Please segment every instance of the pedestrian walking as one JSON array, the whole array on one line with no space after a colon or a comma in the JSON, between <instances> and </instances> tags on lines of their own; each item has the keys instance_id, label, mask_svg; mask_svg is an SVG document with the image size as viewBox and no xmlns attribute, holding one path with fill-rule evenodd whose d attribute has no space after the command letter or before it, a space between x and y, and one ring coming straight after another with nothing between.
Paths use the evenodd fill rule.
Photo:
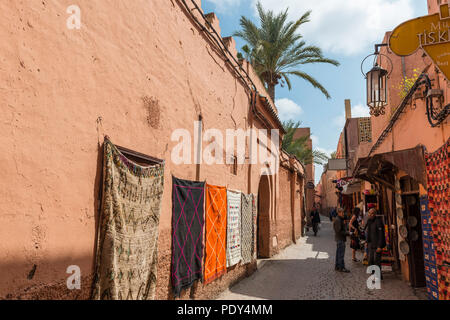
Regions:
<instances>
[{"instance_id":1,"label":"pedestrian walking","mask_svg":"<svg viewBox=\"0 0 450 320\"><path fill-rule=\"evenodd\" d=\"M313 210L312 210L310 215L311 217L312 226L313 228L314 236L317 236L319 223L321 222L320 217L319 211L315 205L314 204Z\"/></svg>"},{"instance_id":2,"label":"pedestrian walking","mask_svg":"<svg viewBox=\"0 0 450 320\"><path fill-rule=\"evenodd\" d=\"M356 252L361 249L360 242L360 227L359 223L360 209L356 206L353 210L353 214L350 220L349 226L349 230L351 237L351 241L350 246L352 250L352 261L357 262L361 261L356 258Z\"/></svg>"},{"instance_id":3,"label":"pedestrian walking","mask_svg":"<svg viewBox=\"0 0 450 320\"><path fill-rule=\"evenodd\" d=\"M345 260L344 262L345 254L346 238L348 234L346 230L344 221L345 215L343 208L338 208L337 211L338 217L333 221L333 226L335 233L335 238L337 245L336 255L335 270L341 272L347 273L351 271L345 268Z\"/></svg>"},{"instance_id":4,"label":"pedestrian walking","mask_svg":"<svg viewBox=\"0 0 450 320\"><path fill-rule=\"evenodd\" d=\"M369 218L366 225L367 233L368 252L369 260L369 266L375 265L379 266L381 273L381 256L383 248L386 246L386 242L384 228L384 224L381 217L377 216L377 212L375 208L369 209ZM380 279L383 279L382 274Z\"/></svg>"},{"instance_id":5,"label":"pedestrian walking","mask_svg":"<svg viewBox=\"0 0 450 320\"><path fill-rule=\"evenodd\" d=\"M334 207L330 213L330 221L332 222L335 217L336 219L337 214L336 207Z\"/></svg>"}]
</instances>

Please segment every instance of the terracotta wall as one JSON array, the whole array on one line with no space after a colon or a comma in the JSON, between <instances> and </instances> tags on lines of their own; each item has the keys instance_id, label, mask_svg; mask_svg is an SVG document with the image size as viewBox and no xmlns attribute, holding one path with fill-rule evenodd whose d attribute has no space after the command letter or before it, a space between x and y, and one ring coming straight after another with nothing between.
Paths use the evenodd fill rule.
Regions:
<instances>
[{"instance_id":1,"label":"terracotta wall","mask_svg":"<svg viewBox=\"0 0 450 320\"><path fill-rule=\"evenodd\" d=\"M172 298L169 281L171 213L171 176L194 180L197 174L195 165L174 165L170 159L172 149L179 142L169 140L174 129L185 128L194 138L194 121L203 115L203 129L249 129L249 95L228 69L224 61L181 9L177 1L114 1L76 1L81 10L82 27L79 31L66 29L68 0L46 1L27 1L5 0L0 3L0 37L3 41L0 50L0 103L2 110L0 117L1 167L5 168L0 183L0 297L17 298L85 298L89 297L96 226L98 217L101 159L99 149L105 135L109 135L113 143L166 160L165 184L160 223L157 299ZM199 174L200 180L234 189L258 193L261 165L238 165L237 176L231 173L230 166L201 164ZM245 267L236 267L219 280L207 286L200 285L183 294L182 298L211 298L234 282L256 269L254 263ZM83 277L82 290L69 292L65 289L66 269L70 265L80 265ZM270 180L273 194L270 199L273 222L276 216L279 177L273 176ZM254 126L264 127L255 120Z\"/></svg>"},{"instance_id":2,"label":"terracotta wall","mask_svg":"<svg viewBox=\"0 0 450 320\"><path fill-rule=\"evenodd\" d=\"M427 0L428 8L428 14L433 14L439 12L439 5L442 4L448 3L448 0Z\"/></svg>"},{"instance_id":3,"label":"terracotta wall","mask_svg":"<svg viewBox=\"0 0 450 320\"><path fill-rule=\"evenodd\" d=\"M321 200L322 208L322 214L327 215L331 212L332 209L338 206L338 199L336 193L337 189L336 188L336 184L331 181L336 180L337 176L337 171L331 171L327 170L322 174L321 181L322 190L321 194L322 196Z\"/></svg>"},{"instance_id":4,"label":"terracotta wall","mask_svg":"<svg viewBox=\"0 0 450 320\"><path fill-rule=\"evenodd\" d=\"M293 212L294 217L293 219L294 223L294 227L295 239L299 239L302 235L302 207L303 203L302 202L304 190L303 189L303 178L298 175L297 175L294 188L295 188L294 201L293 199L294 205L294 214Z\"/></svg>"},{"instance_id":5,"label":"terracotta wall","mask_svg":"<svg viewBox=\"0 0 450 320\"><path fill-rule=\"evenodd\" d=\"M314 189L306 189L306 210L308 213L311 211L314 204L315 198L314 193ZM305 166L306 178L306 183L311 182L315 183L315 177L314 166L313 164L309 164ZM310 128L297 128L293 138L296 139L306 136L310 136L311 132ZM308 139L307 144L308 148L313 149L312 140L313 139Z\"/></svg>"},{"instance_id":6,"label":"terracotta wall","mask_svg":"<svg viewBox=\"0 0 450 320\"><path fill-rule=\"evenodd\" d=\"M292 243L292 226L291 203L291 175L289 171L284 168L280 168L280 181L284 181L284 183L280 183L280 208L279 215L277 221L279 239L278 242L279 247L281 248L285 247L287 243Z\"/></svg>"}]
</instances>

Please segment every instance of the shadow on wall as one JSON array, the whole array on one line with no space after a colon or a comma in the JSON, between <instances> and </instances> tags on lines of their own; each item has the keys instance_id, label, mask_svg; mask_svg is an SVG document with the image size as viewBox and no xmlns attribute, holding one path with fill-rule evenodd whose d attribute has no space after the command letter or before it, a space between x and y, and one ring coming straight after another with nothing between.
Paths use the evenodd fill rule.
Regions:
<instances>
[{"instance_id":1,"label":"shadow on wall","mask_svg":"<svg viewBox=\"0 0 450 320\"><path fill-rule=\"evenodd\" d=\"M0 273L2 276L0 279L0 299L48 300L60 299L79 300L89 299L91 291L92 279L92 256L78 257L77 258L67 256L56 259L50 259L34 262L24 260L11 263L0 263ZM81 289L69 290L66 283L68 278L73 274L66 273L67 268L72 265L79 266L81 271Z\"/></svg>"},{"instance_id":2,"label":"shadow on wall","mask_svg":"<svg viewBox=\"0 0 450 320\"><path fill-rule=\"evenodd\" d=\"M93 192L95 225L95 234L92 255L75 257L71 256L60 257L52 259L46 258L33 258L25 259L8 263L0 263L0 299L28 299L37 300L58 299L81 300L89 299L91 293L93 274L95 263L96 244L98 236L99 218L100 213L99 210L101 196L103 163L103 144L99 142L98 147L97 166ZM66 272L67 268L72 265L81 267L81 290L68 290L66 282L71 275Z\"/></svg>"}]
</instances>

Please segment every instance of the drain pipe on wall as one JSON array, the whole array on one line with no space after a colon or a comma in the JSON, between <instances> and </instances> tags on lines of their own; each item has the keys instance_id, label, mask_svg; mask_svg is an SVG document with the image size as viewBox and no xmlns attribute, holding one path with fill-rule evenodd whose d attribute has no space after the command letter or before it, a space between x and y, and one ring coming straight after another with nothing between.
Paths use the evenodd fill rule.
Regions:
<instances>
[{"instance_id":1,"label":"drain pipe on wall","mask_svg":"<svg viewBox=\"0 0 450 320\"><path fill-rule=\"evenodd\" d=\"M195 153L196 173L196 181L200 181L200 175L202 159L202 130L203 126L202 119L202 115L199 115L194 134L195 144Z\"/></svg>"}]
</instances>

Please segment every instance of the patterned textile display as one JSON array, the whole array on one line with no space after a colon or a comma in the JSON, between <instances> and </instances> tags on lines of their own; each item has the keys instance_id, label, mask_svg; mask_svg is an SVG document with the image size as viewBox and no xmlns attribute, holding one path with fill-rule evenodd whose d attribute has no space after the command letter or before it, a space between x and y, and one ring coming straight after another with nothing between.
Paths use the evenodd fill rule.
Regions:
<instances>
[{"instance_id":1,"label":"patterned textile display","mask_svg":"<svg viewBox=\"0 0 450 320\"><path fill-rule=\"evenodd\" d=\"M257 257L257 196L255 195L253 195L252 200L252 204L253 224L253 235L252 233L253 242L252 253L253 259L256 259Z\"/></svg>"},{"instance_id":2,"label":"patterned textile display","mask_svg":"<svg viewBox=\"0 0 450 320\"><path fill-rule=\"evenodd\" d=\"M227 191L225 187L206 185L206 194L205 192L206 204L205 206L206 210L206 244L204 281L206 284L215 280L226 272L226 243L227 221Z\"/></svg>"},{"instance_id":3,"label":"patterned textile display","mask_svg":"<svg viewBox=\"0 0 450 320\"><path fill-rule=\"evenodd\" d=\"M423 195L420 199L421 214L423 237L424 264L425 268L425 274L428 297L429 300L438 300L439 298L438 282L436 262L436 257L433 238L432 231L430 212L428 206L428 197Z\"/></svg>"},{"instance_id":4,"label":"patterned textile display","mask_svg":"<svg viewBox=\"0 0 450 320\"><path fill-rule=\"evenodd\" d=\"M254 227L253 222L253 194L248 195L242 194L241 209L241 247L242 263L247 264L252 261L253 251L253 231Z\"/></svg>"},{"instance_id":5,"label":"patterned textile display","mask_svg":"<svg viewBox=\"0 0 450 320\"><path fill-rule=\"evenodd\" d=\"M172 206L173 211L172 218L173 233L172 240L172 269L171 276L174 293L176 297L180 296L181 290L191 287L196 279L202 279L203 237L204 215L204 194L205 182L198 182L182 180L173 177Z\"/></svg>"},{"instance_id":6,"label":"patterned textile display","mask_svg":"<svg viewBox=\"0 0 450 320\"><path fill-rule=\"evenodd\" d=\"M235 265L241 261L241 193L235 191L227 190L227 248L226 252L227 262L227 268Z\"/></svg>"},{"instance_id":7,"label":"patterned textile display","mask_svg":"<svg viewBox=\"0 0 450 320\"><path fill-rule=\"evenodd\" d=\"M438 277L439 300L450 300L450 215L449 217L450 201L450 138L440 149L433 153L425 153L427 173L428 197L433 239L436 256L436 262Z\"/></svg>"},{"instance_id":8,"label":"patterned textile display","mask_svg":"<svg viewBox=\"0 0 450 320\"><path fill-rule=\"evenodd\" d=\"M157 276L157 250L160 209L164 179L164 164L145 167L139 166L126 158L106 137L104 147L102 206L98 234L95 272L91 299L134 300L145 300L154 299Z\"/></svg>"}]
</instances>

